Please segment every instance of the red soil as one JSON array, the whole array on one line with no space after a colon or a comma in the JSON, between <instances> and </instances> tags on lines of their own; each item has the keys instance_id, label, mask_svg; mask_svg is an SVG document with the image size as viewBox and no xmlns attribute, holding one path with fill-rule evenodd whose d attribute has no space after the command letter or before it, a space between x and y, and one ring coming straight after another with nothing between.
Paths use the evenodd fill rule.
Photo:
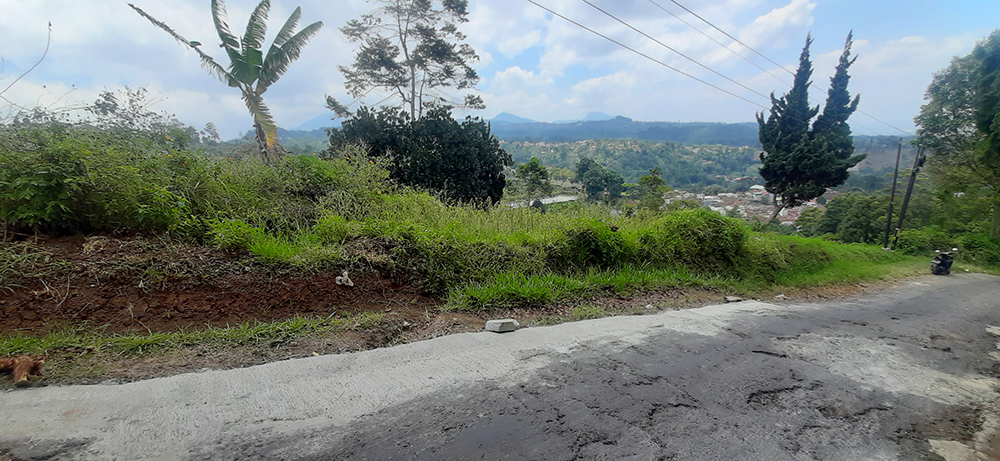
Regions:
<instances>
[{"instance_id":1,"label":"red soil","mask_svg":"<svg viewBox=\"0 0 1000 461\"><path fill-rule=\"evenodd\" d=\"M391 312L410 322L424 319L428 310L437 304L435 299L421 295L416 288L397 284L373 271L363 274L352 273L353 287L338 285L333 280L339 273L285 273L255 265L246 254L134 237L109 238L72 236L46 239L30 247L47 255L48 263L42 263L46 276L16 278L3 282L11 289L0 292L0 333L23 332L37 334L71 325L83 324L106 332L145 331L159 332L207 326L221 326L256 320L278 320L297 316L344 316L366 311Z\"/></svg>"}]
</instances>

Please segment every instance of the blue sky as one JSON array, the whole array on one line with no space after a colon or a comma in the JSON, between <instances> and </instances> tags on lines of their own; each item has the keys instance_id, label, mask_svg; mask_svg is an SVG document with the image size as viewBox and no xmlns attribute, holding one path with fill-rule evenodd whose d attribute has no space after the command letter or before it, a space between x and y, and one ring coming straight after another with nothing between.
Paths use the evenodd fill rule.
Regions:
<instances>
[{"instance_id":1,"label":"blue sky","mask_svg":"<svg viewBox=\"0 0 1000 461\"><path fill-rule=\"evenodd\" d=\"M521 0L469 0L470 22L459 26L482 59L475 65L482 79L478 87L488 109L468 114L490 118L503 111L542 121L578 119L595 110L638 120L750 122L760 107L711 88L637 56ZM861 110L903 130L913 131L912 121L933 73L947 66L952 56L968 54L976 42L1000 25L1000 10L995 1L787 0L677 0L685 6L788 69L794 69L806 34L813 32L814 83L825 89L849 29L854 31L856 61L849 90L861 94ZM152 108L174 114L183 122L198 127L213 121L225 138L249 129L249 118L236 90L226 87L201 69L196 55L134 13L124 2L88 0L0 0L1 90L37 61L45 46L47 22L53 23L51 49L43 63L2 95L23 106L40 105L55 108L92 101L102 89L145 87L159 100ZM264 96L280 127L293 127L324 113L324 94L351 102L336 66L350 63L355 49L336 28L370 10L373 5L360 0L272 0L270 38L295 6L302 6L302 24L320 20L326 24L286 74ZM783 94L788 86L716 44L646 0L590 0L597 5L657 39L758 92ZM764 99L706 71L577 0L535 0L541 4L670 65L764 106L770 104ZM132 1L188 38L210 44L216 41L206 0ZM790 76L712 29L667 0L656 2L787 82ZM903 134L862 114L850 119L856 134ZM241 31L256 1L227 1L231 28ZM373 93L362 102L373 104L386 96ZM811 98L820 103L825 95L814 89ZM204 48L224 60L216 47Z\"/></svg>"}]
</instances>

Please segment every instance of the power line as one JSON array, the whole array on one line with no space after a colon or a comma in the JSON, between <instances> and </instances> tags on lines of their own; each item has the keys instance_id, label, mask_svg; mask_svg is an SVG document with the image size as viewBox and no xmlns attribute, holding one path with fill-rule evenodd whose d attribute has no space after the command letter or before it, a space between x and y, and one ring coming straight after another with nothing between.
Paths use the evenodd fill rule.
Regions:
<instances>
[{"instance_id":1,"label":"power line","mask_svg":"<svg viewBox=\"0 0 1000 461\"><path fill-rule=\"evenodd\" d=\"M745 47L766 60L774 65L791 74L794 75L794 73L752 48L713 24L695 13L675 0L671 0L671 2L678 6L723 34L737 43Z\"/></svg>"},{"instance_id":2,"label":"power line","mask_svg":"<svg viewBox=\"0 0 1000 461\"><path fill-rule=\"evenodd\" d=\"M648 1L681 22L714 42L731 53L739 57L770 76L790 87L793 85L791 84L737 52L708 34L694 26L653 0ZM879 134L874 130L854 121L854 125L864 129L874 134ZM820 103L817 99L810 97L813 102ZM787 72L787 70L779 65L778 67ZM750 49L744 44L740 43L741 45Z\"/></svg>"},{"instance_id":3,"label":"power line","mask_svg":"<svg viewBox=\"0 0 1000 461\"><path fill-rule=\"evenodd\" d=\"M536 6L591 33L600 37L660 65L701 83L763 109L768 111L768 108L764 106L701 79L671 66L617 41L583 25L564 16L532 0L525 0Z\"/></svg>"},{"instance_id":4,"label":"power line","mask_svg":"<svg viewBox=\"0 0 1000 461\"><path fill-rule=\"evenodd\" d=\"M680 3L676 0L669 0L673 3L684 10L741 45L788 73L794 76L793 72L782 66L743 42L734 37L712 23L698 15ZM884 125L906 134L913 135L911 132L901 129L886 122L857 108L858 112ZM826 93L825 90L811 83L810 86ZM862 124L854 123L857 125L865 128ZM869 129L869 131L875 132Z\"/></svg>"},{"instance_id":5,"label":"power line","mask_svg":"<svg viewBox=\"0 0 1000 461\"><path fill-rule=\"evenodd\" d=\"M686 59L703 68L751 92L769 101L769 97L747 86L724 75L704 65L696 60L673 48L667 45L655 38L636 28L615 16L600 8L586 0L580 0L584 3L599 11L638 33L673 52L678 54Z\"/></svg>"},{"instance_id":6,"label":"power line","mask_svg":"<svg viewBox=\"0 0 1000 461\"><path fill-rule=\"evenodd\" d=\"M690 24L679 16L668 10L659 4L652 0L649 0L651 3L672 16L676 19L714 42L728 51L754 66L755 67L789 86L793 86L791 84L783 80L766 69L737 52L733 50L710 35Z\"/></svg>"},{"instance_id":7,"label":"power line","mask_svg":"<svg viewBox=\"0 0 1000 461\"><path fill-rule=\"evenodd\" d=\"M580 0L588 5L608 16L636 32L666 48L678 54L692 62L713 73L745 89L769 101L770 101L770 97L754 90L741 83L730 78L706 66L671 47L663 43L657 39L642 31L604 10L596 6L587 0ZM863 128L874 134L878 134L875 131L858 123L855 123L856 126ZM769 72L767 73L776 78L778 78ZM561 16L563 19L567 19L565 17ZM574 22L575 25L580 25ZM670 69L677 70L672 68Z\"/></svg>"}]
</instances>

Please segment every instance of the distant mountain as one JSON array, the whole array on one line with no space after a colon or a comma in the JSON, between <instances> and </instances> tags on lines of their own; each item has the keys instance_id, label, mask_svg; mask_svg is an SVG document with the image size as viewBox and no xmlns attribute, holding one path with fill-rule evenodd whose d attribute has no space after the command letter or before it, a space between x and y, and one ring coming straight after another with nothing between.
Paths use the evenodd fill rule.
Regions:
<instances>
[{"instance_id":1,"label":"distant mountain","mask_svg":"<svg viewBox=\"0 0 1000 461\"><path fill-rule=\"evenodd\" d=\"M332 112L328 112L315 117L291 129L294 131L310 131L318 129L324 129L334 127L339 128L341 125L341 120L331 120L332 116Z\"/></svg>"},{"instance_id":2,"label":"distant mountain","mask_svg":"<svg viewBox=\"0 0 1000 461\"><path fill-rule=\"evenodd\" d=\"M495 123L509 123L513 124L526 123L533 123L536 121L521 117L506 112L502 112L489 121Z\"/></svg>"},{"instance_id":3,"label":"distant mountain","mask_svg":"<svg viewBox=\"0 0 1000 461\"><path fill-rule=\"evenodd\" d=\"M616 117L600 112L591 112L586 115L582 121L600 121L611 120Z\"/></svg>"},{"instance_id":4,"label":"distant mountain","mask_svg":"<svg viewBox=\"0 0 1000 461\"><path fill-rule=\"evenodd\" d=\"M717 144L733 146L759 146L757 124L753 122L743 123L720 123L698 122L683 123L669 122L647 122L635 121L627 117L617 116L611 119L556 123L534 122L493 124L492 133L500 139L509 141L550 142L571 142L598 139L621 139L626 138L659 141L671 141L690 145L701 144ZM591 113L588 117L597 118L607 114Z\"/></svg>"},{"instance_id":5,"label":"distant mountain","mask_svg":"<svg viewBox=\"0 0 1000 461\"><path fill-rule=\"evenodd\" d=\"M320 128L309 130L287 130L277 126L277 136L279 142L286 142L294 140L327 140L328 136L326 132L326 128ZM255 135L253 130L249 130L243 135L243 139L253 140Z\"/></svg>"}]
</instances>

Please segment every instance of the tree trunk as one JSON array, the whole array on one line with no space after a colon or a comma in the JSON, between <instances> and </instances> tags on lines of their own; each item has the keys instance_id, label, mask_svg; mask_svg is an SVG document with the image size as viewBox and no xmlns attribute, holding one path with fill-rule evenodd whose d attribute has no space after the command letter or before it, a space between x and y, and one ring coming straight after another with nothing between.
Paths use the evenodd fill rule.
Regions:
<instances>
[{"instance_id":1,"label":"tree trunk","mask_svg":"<svg viewBox=\"0 0 1000 461\"><path fill-rule=\"evenodd\" d=\"M261 158L263 162L269 164L270 162L269 151L267 143L266 135L261 124L260 124L256 119L254 123L255 135L255 140L257 143L260 152Z\"/></svg>"},{"instance_id":2,"label":"tree trunk","mask_svg":"<svg viewBox=\"0 0 1000 461\"><path fill-rule=\"evenodd\" d=\"M767 222L768 224L772 222L778 215L783 208L784 208L784 204L779 204L781 205L776 206L772 214L768 220Z\"/></svg>"}]
</instances>

